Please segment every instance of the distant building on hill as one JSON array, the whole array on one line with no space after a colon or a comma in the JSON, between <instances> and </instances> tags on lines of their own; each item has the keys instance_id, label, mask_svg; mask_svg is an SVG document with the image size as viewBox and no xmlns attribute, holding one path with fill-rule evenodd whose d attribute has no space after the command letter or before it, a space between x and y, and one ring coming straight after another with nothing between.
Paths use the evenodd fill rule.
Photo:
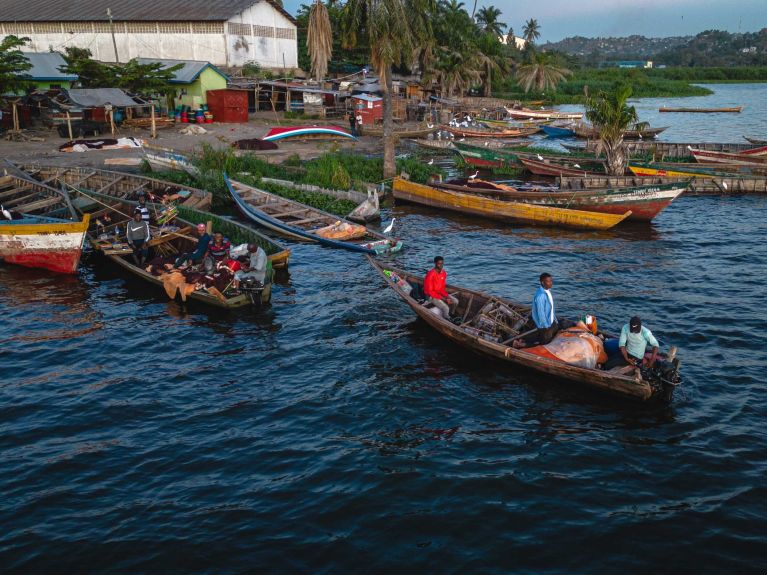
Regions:
<instances>
[{"instance_id":1,"label":"distant building on hill","mask_svg":"<svg viewBox=\"0 0 767 575\"><path fill-rule=\"evenodd\" d=\"M297 32L296 21L276 0L187 0L169 3L156 0L137 0L118 2L111 0L81 0L68 2L45 0L0 0L0 38L10 35L31 38L31 44L26 49L35 52L63 51L68 46L90 49L96 60L125 62L134 57L162 59L206 61L218 66L237 67L251 62L269 68L298 68Z\"/></svg>"},{"instance_id":2,"label":"distant building on hill","mask_svg":"<svg viewBox=\"0 0 767 575\"><path fill-rule=\"evenodd\" d=\"M653 61L649 60L625 60L621 61L608 61L603 64L604 67L633 68L653 68Z\"/></svg>"},{"instance_id":3,"label":"distant building on hill","mask_svg":"<svg viewBox=\"0 0 767 575\"><path fill-rule=\"evenodd\" d=\"M513 39L514 44L518 50L523 50L527 42L522 38L514 36L510 39L508 34L501 36L501 42L504 44L509 44L510 40Z\"/></svg>"}]
</instances>

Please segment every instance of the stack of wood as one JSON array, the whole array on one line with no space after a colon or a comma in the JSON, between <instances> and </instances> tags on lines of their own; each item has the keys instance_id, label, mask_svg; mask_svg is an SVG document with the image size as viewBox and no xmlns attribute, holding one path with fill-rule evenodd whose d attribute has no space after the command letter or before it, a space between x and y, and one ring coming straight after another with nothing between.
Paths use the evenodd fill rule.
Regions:
<instances>
[{"instance_id":1,"label":"stack of wood","mask_svg":"<svg viewBox=\"0 0 767 575\"><path fill-rule=\"evenodd\" d=\"M152 125L152 118L133 118L124 120L122 124L124 127L133 128L151 129ZM171 127L175 125L175 120L168 117L156 117L155 120L156 128L159 129Z\"/></svg>"}]
</instances>

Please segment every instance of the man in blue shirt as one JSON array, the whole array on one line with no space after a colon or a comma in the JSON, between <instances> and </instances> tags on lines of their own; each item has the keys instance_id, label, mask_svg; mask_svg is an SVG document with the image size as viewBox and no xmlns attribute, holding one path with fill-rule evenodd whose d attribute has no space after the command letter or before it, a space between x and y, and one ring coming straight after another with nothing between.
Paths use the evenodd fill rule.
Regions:
<instances>
[{"instance_id":1,"label":"man in blue shirt","mask_svg":"<svg viewBox=\"0 0 767 575\"><path fill-rule=\"evenodd\" d=\"M641 320L639 316L633 316L628 323L623 326L619 340L619 348L626 365L652 367L655 363L659 347L657 339L653 336L652 332L641 324ZM645 359L645 354L648 343L652 348L652 357L648 360Z\"/></svg>"},{"instance_id":2,"label":"man in blue shirt","mask_svg":"<svg viewBox=\"0 0 767 575\"><path fill-rule=\"evenodd\" d=\"M537 290L534 296L532 306L532 319L536 327L536 331L525 337L514 341L513 346L516 348L521 348L533 345L543 345L549 343L554 337L560 328L556 318L553 297L550 290L553 286L553 279L550 273L542 273L539 278L540 286Z\"/></svg>"}]
</instances>

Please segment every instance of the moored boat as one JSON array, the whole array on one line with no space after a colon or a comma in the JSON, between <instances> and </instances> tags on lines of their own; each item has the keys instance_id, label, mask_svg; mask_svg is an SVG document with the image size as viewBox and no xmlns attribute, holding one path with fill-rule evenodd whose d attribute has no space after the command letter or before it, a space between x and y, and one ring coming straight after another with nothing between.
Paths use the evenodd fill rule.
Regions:
<instances>
[{"instance_id":1,"label":"moored boat","mask_svg":"<svg viewBox=\"0 0 767 575\"><path fill-rule=\"evenodd\" d=\"M427 136L440 128L434 126L428 127L394 130L391 135L396 139L417 138L422 138ZM367 125L361 127L361 136L383 137L383 126L378 126Z\"/></svg>"},{"instance_id":2,"label":"moored boat","mask_svg":"<svg viewBox=\"0 0 767 575\"><path fill-rule=\"evenodd\" d=\"M144 158L150 165L154 169L161 170L182 171L194 176L200 176L200 171L188 157L174 150L166 148L145 144L142 148Z\"/></svg>"},{"instance_id":3,"label":"moored boat","mask_svg":"<svg viewBox=\"0 0 767 575\"><path fill-rule=\"evenodd\" d=\"M690 107L673 108L663 107L659 108L659 112L664 113L740 113L742 110L742 105L737 107L711 108L688 108Z\"/></svg>"},{"instance_id":4,"label":"moored boat","mask_svg":"<svg viewBox=\"0 0 767 575\"><path fill-rule=\"evenodd\" d=\"M575 131L570 127L566 126L548 125L541 126L542 131L549 137L552 138L575 137L576 135Z\"/></svg>"},{"instance_id":5,"label":"moored boat","mask_svg":"<svg viewBox=\"0 0 767 575\"><path fill-rule=\"evenodd\" d=\"M758 177L767 170L767 165L764 170L754 166L752 174L750 166L743 165L717 164L687 164L632 162L627 166L634 175L645 177L649 176L703 178L731 178L737 176L743 178Z\"/></svg>"},{"instance_id":6,"label":"moored boat","mask_svg":"<svg viewBox=\"0 0 767 575\"><path fill-rule=\"evenodd\" d=\"M450 132L455 138L474 138L497 139L504 139L521 138L529 136L538 132L541 128L508 128L496 130L484 130L473 128L454 127L445 125L440 127L440 130Z\"/></svg>"},{"instance_id":7,"label":"moored boat","mask_svg":"<svg viewBox=\"0 0 767 575\"><path fill-rule=\"evenodd\" d=\"M252 221L273 231L295 239L316 242L331 247L371 254L393 253L399 251L403 245L401 240L388 237L359 224L355 224L337 216L323 211L231 179L225 176L225 182L241 214Z\"/></svg>"},{"instance_id":8,"label":"moored boat","mask_svg":"<svg viewBox=\"0 0 767 575\"><path fill-rule=\"evenodd\" d=\"M750 143L756 146L766 146L767 144L767 139L759 139L751 137L744 136L744 140L745 139Z\"/></svg>"},{"instance_id":9,"label":"moored boat","mask_svg":"<svg viewBox=\"0 0 767 575\"><path fill-rule=\"evenodd\" d=\"M409 181L395 176L392 187L395 199L447 210L509 222L538 225L586 229L605 230L613 227L631 215L631 210L620 214L604 213L539 205L514 201L502 200L472 193L466 193L429 186Z\"/></svg>"},{"instance_id":10,"label":"moored boat","mask_svg":"<svg viewBox=\"0 0 767 575\"><path fill-rule=\"evenodd\" d=\"M623 134L624 139L629 140L649 140L655 138L669 127L649 128L625 130ZM600 131L593 126L582 124L577 124L572 127L577 137L594 140L598 140L600 136Z\"/></svg>"},{"instance_id":11,"label":"moored boat","mask_svg":"<svg viewBox=\"0 0 767 575\"><path fill-rule=\"evenodd\" d=\"M767 166L767 146L763 146L742 151L738 153L717 152L691 148L690 152L697 162L729 163L743 165Z\"/></svg>"},{"instance_id":12,"label":"moored boat","mask_svg":"<svg viewBox=\"0 0 767 575\"><path fill-rule=\"evenodd\" d=\"M490 146L477 146L455 141L454 146L465 162L470 165L477 167L494 169L519 167L519 164L516 153Z\"/></svg>"},{"instance_id":13,"label":"moored boat","mask_svg":"<svg viewBox=\"0 0 767 575\"><path fill-rule=\"evenodd\" d=\"M276 141L289 138L307 138L316 139L339 138L348 138L356 140L347 130L336 126L286 126L271 128L269 131L262 139L266 141Z\"/></svg>"},{"instance_id":14,"label":"moored boat","mask_svg":"<svg viewBox=\"0 0 767 575\"><path fill-rule=\"evenodd\" d=\"M542 160L534 159L527 157L518 156L518 159L527 170L536 175L555 177L563 175L574 176L588 174L590 170L567 166L560 163ZM576 165L581 166L576 161Z\"/></svg>"},{"instance_id":15,"label":"moored boat","mask_svg":"<svg viewBox=\"0 0 767 575\"><path fill-rule=\"evenodd\" d=\"M579 120L583 117L583 113L578 113L562 112L551 109L534 110L525 108L517 109L506 107L507 114L512 118L517 119L534 119L557 120Z\"/></svg>"},{"instance_id":16,"label":"moored boat","mask_svg":"<svg viewBox=\"0 0 767 575\"><path fill-rule=\"evenodd\" d=\"M483 355L564 380L570 381L621 397L644 402L655 400L671 401L674 390L681 381L678 371L679 363L675 356L677 350L670 350L668 355L660 358L654 369L637 369L630 366L602 370L595 360L580 359L569 363L550 353L538 354L535 348L517 349L513 347L513 341L528 332L530 327L530 306L481 292L453 285L447 285L447 291L458 300L454 320L450 321L432 311L431 306L423 296L423 279L411 273L368 258L371 264L386 282L410 307L418 316L441 335L456 344ZM604 354L603 341L594 335L596 344ZM611 333L598 332L604 339L616 339Z\"/></svg>"}]
</instances>

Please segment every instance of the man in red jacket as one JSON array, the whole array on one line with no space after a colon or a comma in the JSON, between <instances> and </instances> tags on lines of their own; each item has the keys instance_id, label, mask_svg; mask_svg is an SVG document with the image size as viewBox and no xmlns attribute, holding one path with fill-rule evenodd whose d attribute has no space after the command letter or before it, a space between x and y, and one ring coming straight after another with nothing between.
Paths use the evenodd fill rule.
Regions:
<instances>
[{"instance_id":1,"label":"man in red jacket","mask_svg":"<svg viewBox=\"0 0 767 575\"><path fill-rule=\"evenodd\" d=\"M449 320L451 311L458 304L458 300L454 297L448 294L446 290L446 279L447 273L443 270L444 260L441 256L434 257L434 268L429 271L426 275L424 281L423 289L428 301L432 303L441 313L444 318Z\"/></svg>"}]
</instances>

